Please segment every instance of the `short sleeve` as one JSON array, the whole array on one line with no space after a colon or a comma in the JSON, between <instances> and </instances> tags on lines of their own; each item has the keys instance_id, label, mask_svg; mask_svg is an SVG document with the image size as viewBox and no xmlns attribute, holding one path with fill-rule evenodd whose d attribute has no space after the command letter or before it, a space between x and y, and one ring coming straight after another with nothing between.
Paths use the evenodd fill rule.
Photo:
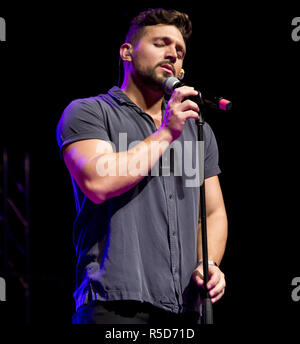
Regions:
<instances>
[{"instance_id":1,"label":"short sleeve","mask_svg":"<svg viewBox=\"0 0 300 344\"><path fill-rule=\"evenodd\" d=\"M107 141L110 141L105 124L105 111L98 101L93 98L89 98L85 99L80 99L72 101L65 109L60 119L56 129L56 138L61 154L63 146L78 141L88 139L99 139Z\"/></svg>"},{"instance_id":2,"label":"short sleeve","mask_svg":"<svg viewBox=\"0 0 300 344\"><path fill-rule=\"evenodd\" d=\"M217 143L215 136L211 128L208 123L205 123L203 128L204 132L204 138L205 160L205 166L204 175L205 179L217 175L222 172L219 166L219 155Z\"/></svg>"}]
</instances>

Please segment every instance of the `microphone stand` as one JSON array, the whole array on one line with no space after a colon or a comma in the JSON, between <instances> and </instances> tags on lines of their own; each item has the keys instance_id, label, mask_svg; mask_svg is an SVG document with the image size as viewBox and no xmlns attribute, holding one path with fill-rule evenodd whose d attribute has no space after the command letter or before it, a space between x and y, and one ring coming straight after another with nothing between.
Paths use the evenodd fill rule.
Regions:
<instances>
[{"instance_id":1,"label":"microphone stand","mask_svg":"<svg viewBox=\"0 0 300 344\"><path fill-rule=\"evenodd\" d=\"M207 288L207 284L209 279L208 264L207 234L206 217L205 187L204 176L204 141L203 132L204 118L203 114L204 110L203 102L201 98L201 94L198 90L198 96L194 97L199 107L199 120L196 120L196 124L198 128L198 133L199 149L198 153L199 163L200 189L200 208L201 228L202 250L203 272L204 283L203 298L202 319L201 323L206 324L213 324L213 309L212 304L209 293Z\"/></svg>"}]
</instances>

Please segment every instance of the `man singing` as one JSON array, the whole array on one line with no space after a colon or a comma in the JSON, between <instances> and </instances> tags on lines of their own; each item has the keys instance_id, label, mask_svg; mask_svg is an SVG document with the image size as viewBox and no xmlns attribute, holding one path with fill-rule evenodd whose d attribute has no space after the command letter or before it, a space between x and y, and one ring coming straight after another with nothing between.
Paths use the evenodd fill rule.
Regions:
<instances>
[{"instance_id":1,"label":"man singing","mask_svg":"<svg viewBox=\"0 0 300 344\"><path fill-rule=\"evenodd\" d=\"M191 23L187 15L174 10L149 9L133 19L120 53L124 68L124 78L121 88L113 87L104 95L72 101L65 110L57 126L57 140L63 158L72 178L77 211L73 234L77 257L76 276L77 280L75 293L76 310L72 323L114 324L199 324L201 305L200 289L204 287L199 212L199 185L193 183L185 165L196 160L197 127L194 121L199 118L197 103L185 98L198 95L194 88L186 86L175 89L167 103L164 97L163 85L168 76L180 77L186 52L186 42L191 34ZM218 150L215 137L209 125L204 123L205 159L204 173L206 196L209 279L207 287L213 303L221 298L225 289L225 278L219 266L225 250L227 235L227 218L219 181Z\"/></svg>"}]
</instances>

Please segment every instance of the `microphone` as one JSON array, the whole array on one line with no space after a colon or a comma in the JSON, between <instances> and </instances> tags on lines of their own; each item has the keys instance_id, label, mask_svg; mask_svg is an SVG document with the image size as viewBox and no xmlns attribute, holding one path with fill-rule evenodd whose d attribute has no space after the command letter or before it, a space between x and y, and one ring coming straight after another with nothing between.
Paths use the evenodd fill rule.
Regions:
<instances>
[{"instance_id":1,"label":"microphone","mask_svg":"<svg viewBox=\"0 0 300 344\"><path fill-rule=\"evenodd\" d=\"M232 109L232 102L219 96L214 96L206 92L201 92L197 89L201 101L201 105L205 105L209 107L225 111L228 111ZM171 95L174 89L185 85L185 84L175 77L170 77L165 80L165 81L163 85L163 89L164 91L167 95Z\"/></svg>"}]
</instances>

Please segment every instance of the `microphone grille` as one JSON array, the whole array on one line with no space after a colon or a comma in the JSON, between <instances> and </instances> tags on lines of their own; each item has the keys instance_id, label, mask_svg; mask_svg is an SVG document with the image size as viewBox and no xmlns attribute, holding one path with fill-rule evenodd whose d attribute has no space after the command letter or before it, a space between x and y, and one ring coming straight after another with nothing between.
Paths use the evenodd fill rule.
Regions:
<instances>
[{"instance_id":1,"label":"microphone grille","mask_svg":"<svg viewBox=\"0 0 300 344\"><path fill-rule=\"evenodd\" d=\"M180 80L175 77L170 77L166 79L163 85L163 89L164 91L167 95L171 95L174 89L176 84L181 82L180 81Z\"/></svg>"}]
</instances>

